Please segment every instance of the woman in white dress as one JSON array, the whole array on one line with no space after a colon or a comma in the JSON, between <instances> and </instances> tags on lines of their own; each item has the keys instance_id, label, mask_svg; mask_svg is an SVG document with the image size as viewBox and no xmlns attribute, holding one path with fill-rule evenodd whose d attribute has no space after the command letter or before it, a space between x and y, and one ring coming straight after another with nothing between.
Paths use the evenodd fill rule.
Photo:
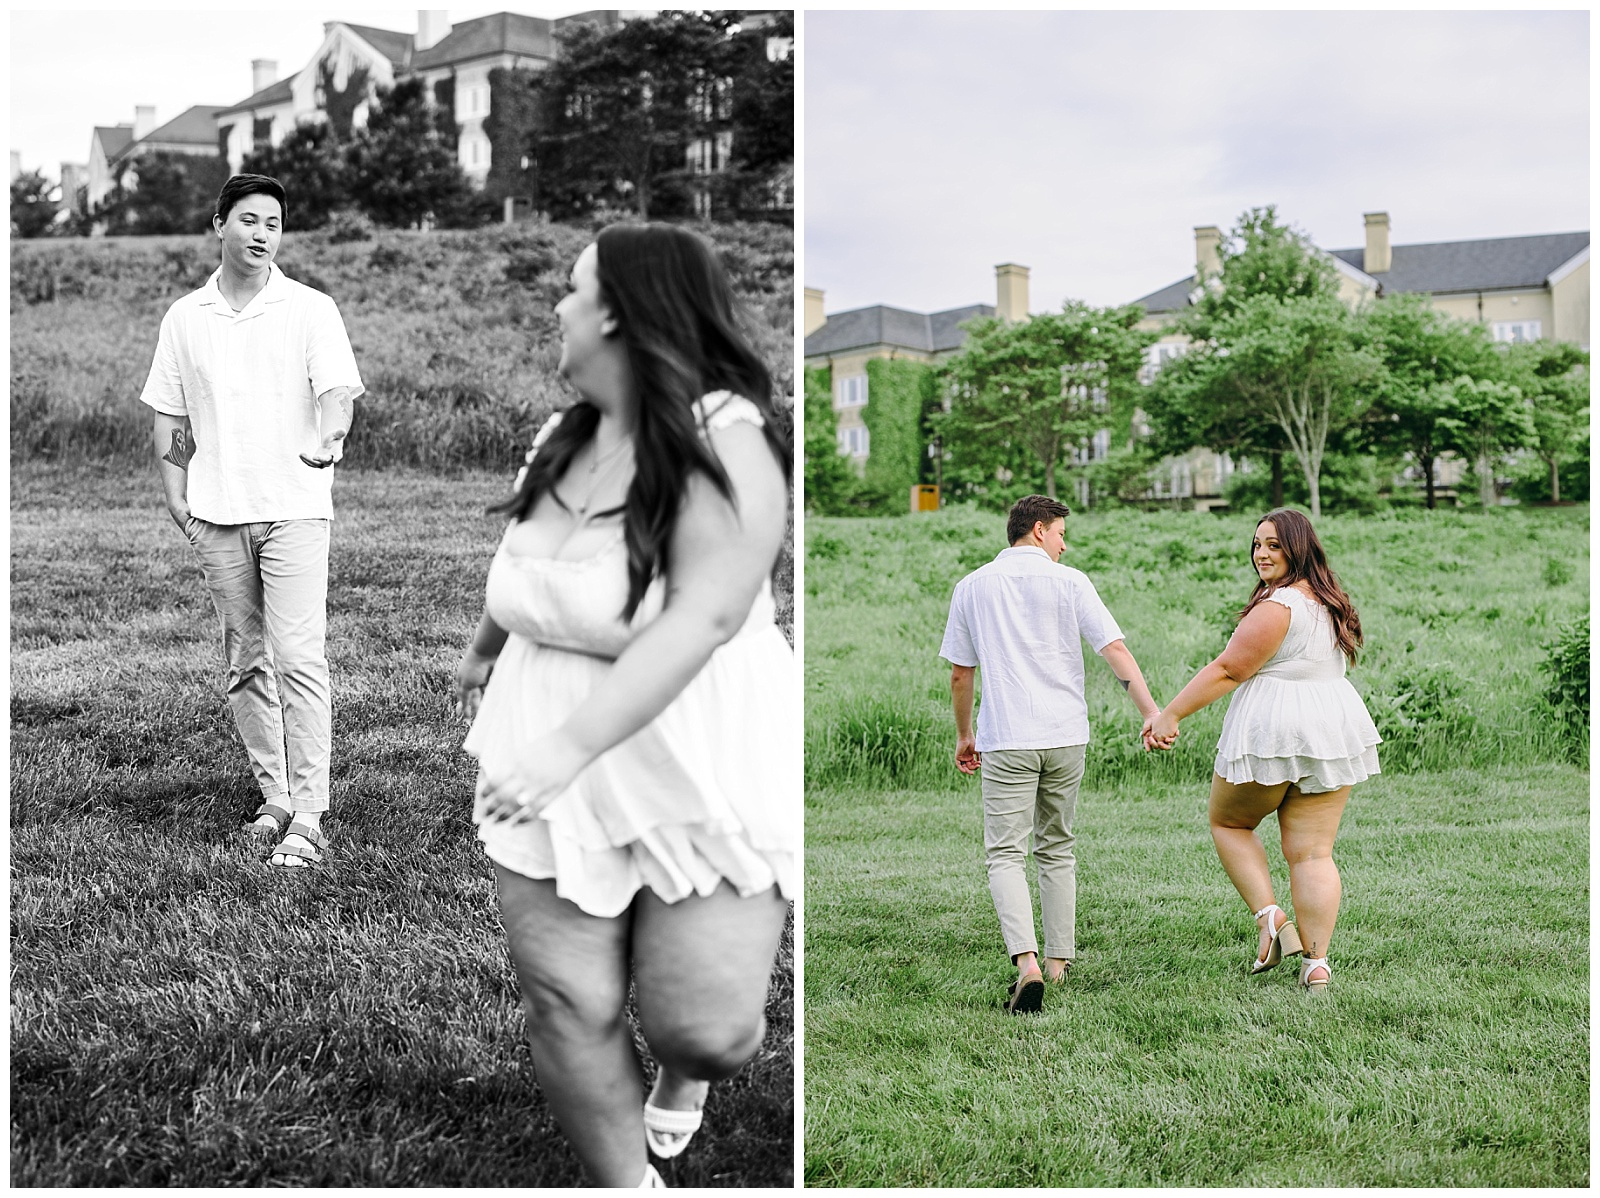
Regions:
<instances>
[{"instance_id":1,"label":"woman in white dress","mask_svg":"<svg viewBox=\"0 0 1600 1198\"><path fill-rule=\"evenodd\" d=\"M1210 829L1220 861L1259 924L1259 943L1251 973L1276 967L1283 956L1303 953L1299 982L1314 993L1324 991L1332 977L1327 957L1341 896L1340 876L1332 857L1333 844L1352 785L1378 773L1376 727L1345 674L1363 641L1357 610L1334 576L1310 521L1298 511L1279 508L1258 522L1252 542L1252 561L1260 578L1224 652L1202 669L1144 728L1146 747L1171 748L1181 719L1236 690L1225 717L1214 767L1209 808ZM1275 902L1267 857L1254 829L1270 812L1276 812L1299 931Z\"/></svg>"},{"instance_id":2,"label":"woman in white dress","mask_svg":"<svg viewBox=\"0 0 1600 1198\"><path fill-rule=\"evenodd\" d=\"M770 575L787 527L789 448L774 424L769 373L738 330L730 286L710 246L692 232L666 225L619 225L604 229L573 266L570 292L555 308L562 334L560 370L582 398L541 428L506 510L513 518L490 568L484 616L457 672L459 706L473 721L465 747L480 760L475 819L496 874L501 910L521 987L538 1081L560 1125L596 1185L661 1186L645 1148L664 1158L681 1152L698 1126L710 1081L733 1075L762 1043L767 983L796 881L800 788L792 652L774 620ZM624 1010L632 976L641 1031L658 1066L648 1100Z\"/></svg>"}]
</instances>

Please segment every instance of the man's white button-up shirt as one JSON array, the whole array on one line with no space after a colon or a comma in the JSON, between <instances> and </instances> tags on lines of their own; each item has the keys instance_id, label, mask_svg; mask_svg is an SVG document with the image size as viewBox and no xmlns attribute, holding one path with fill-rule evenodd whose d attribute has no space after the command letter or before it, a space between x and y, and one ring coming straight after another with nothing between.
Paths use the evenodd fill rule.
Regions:
<instances>
[{"instance_id":1,"label":"man's white button-up shirt","mask_svg":"<svg viewBox=\"0 0 1600 1198\"><path fill-rule=\"evenodd\" d=\"M220 268L203 287L175 301L163 319L154 360L140 399L158 412L190 418L195 451L188 465L187 497L192 515L214 524L235 524L308 518L332 518L332 468L311 469L298 456L317 454L321 444L319 396L336 387L350 387L358 397L364 390L340 314L331 297L290 279L273 264L266 284L242 311L235 312L219 291Z\"/></svg>"},{"instance_id":2,"label":"man's white button-up shirt","mask_svg":"<svg viewBox=\"0 0 1600 1198\"><path fill-rule=\"evenodd\" d=\"M1052 561L1042 548L1015 545L1001 551L995 559L956 583L940 655L954 665L979 668L982 691L975 732L977 750L1038 749L1087 744L1091 738L1084 693L1084 667L1080 639L1097 653L1123 635L1085 573Z\"/></svg>"}]
</instances>

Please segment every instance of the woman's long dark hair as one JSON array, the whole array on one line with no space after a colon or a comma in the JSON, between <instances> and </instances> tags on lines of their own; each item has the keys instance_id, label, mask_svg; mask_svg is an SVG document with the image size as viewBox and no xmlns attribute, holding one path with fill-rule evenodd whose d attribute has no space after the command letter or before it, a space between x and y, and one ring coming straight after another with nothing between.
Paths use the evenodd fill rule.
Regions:
<instances>
[{"instance_id":1,"label":"woman's long dark hair","mask_svg":"<svg viewBox=\"0 0 1600 1198\"><path fill-rule=\"evenodd\" d=\"M623 505L630 589L622 618L631 620L653 577L667 569L670 543L689 476L700 470L731 503L731 487L724 468L699 433L692 405L707 394L726 389L753 402L762 413L766 441L788 477L792 471L791 452L774 410L770 373L740 330L732 288L711 244L689 230L663 223L608 225L596 238L600 295L617 319L638 392L637 420L633 435L636 470ZM544 491L552 491L578 452L593 438L601 413L591 404L582 400L571 407L540 449L515 495L495 509L523 520Z\"/></svg>"},{"instance_id":2,"label":"woman's long dark hair","mask_svg":"<svg viewBox=\"0 0 1600 1198\"><path fill-rule=\"evenodd\" d=\"M1297 510L1282 508L1270 512L1258 520L1255 527L1267 522L1273 523L1286 560L1286 575L1270 586L1259 579L1247 605L1238 615L1241 620L1274 589L1305 581L1330 614L1339 647L1351 665L1355 664L1363 640L1359 617L1354 605L1329 566L1322 546L1309 519Z\"/></svg>"}]
</instances>

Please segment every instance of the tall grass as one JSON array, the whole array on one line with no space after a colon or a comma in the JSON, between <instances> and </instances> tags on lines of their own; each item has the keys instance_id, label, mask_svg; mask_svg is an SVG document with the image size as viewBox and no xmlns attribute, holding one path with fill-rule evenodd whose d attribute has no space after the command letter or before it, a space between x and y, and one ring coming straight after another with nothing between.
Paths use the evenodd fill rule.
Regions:
<instances>
[{"instance_id":1,"label":"tall grass","mask_svg":"<svg viewBox=\"0 0 1600 1198\"><path fill-rule=\"evenodd\" d=\"M336 241L328 231L287 234L277 260L288 276L330 294L338 302L368 391L360 405L348 457L351 466L498 467L516 459L540 421L573 397L554 371L559 352L553 307L565 292L568 271L593 231L560 224L525 224L466 231L376 233L370 241ZM218 263L215 239L203 236L14 242L11 261L11 448L13 460L142 457L149 453L149 413L137 399L150 366L161 317L173 299L203 283ZM792 231L774 225L744 223L698 226L718 248L750 317L748 328L782 395L792 393Z\"/></svg>"},{"instance_id":2,"label":"tall grass","mask_svg":"<svg viewBox=\"0 0 1600 1198\"><path fill-rule=\"evenodd\" d=\"M1385 739L1378 752L1385 772L1532 763L1586 756L1586 739L1548 699L1544 666L1556 628L1586 612L1589 600L1588 508L1502 509L1489 512L1396 511L1377 516L1327 516L1318 527L1333 566L1360 610L1366 645L1350 675ZM807 522L807 778L812 785L955 785L948 666L937 657L953 583L1004 547L1003 518L961 509L899 519L812 519ZM1246 557L1253 516L1114 512L1070 516L1063 562L1086 571L1117 620L1159 703L1165 702L1224 645L1255 580ZM1169 755L1144 754L1136 739L1140 719L1108 669L1090 655L1086 663L1091 741L1087 775L1094 785L1209 777L1225 702L1187 719L1177 746Z\"/></svg>"}]
</instances>

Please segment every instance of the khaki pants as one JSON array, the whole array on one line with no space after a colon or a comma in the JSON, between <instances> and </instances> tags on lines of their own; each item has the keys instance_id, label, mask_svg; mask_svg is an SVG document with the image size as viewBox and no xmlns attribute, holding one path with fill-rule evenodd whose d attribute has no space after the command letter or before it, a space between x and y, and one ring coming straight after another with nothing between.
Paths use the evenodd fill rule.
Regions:
<instances>
[{"instance_id":1,"label":"khaki pants","mask_svg":"<svg viewBox=\"0 0 1600 1198\"><path fill-rule=\"evenodd\" d=\"M1008 956L1038 951L1025 864L1030 830L1038 872L1046 957L1072 960L1075 956L1075 860L1072 824L1078 790L1084 772L1086 745L1042 749L985 750L981 755L981 778L985 817L985 847L989 882Z\"/></svg>"},{"instance_id":2,"label":"khaki pants","mask_svg":"<svg viewBox=\"0 0 1600 1198\"><path fill-rule=\"evenodd\" d=\"M264 798L297 812L316 812L328 809L331 747L331 701L325 643L330 520L306 519L221 526L192 517L185 530L197 555L222 626L228 700Z\"/></svg>"}]
</instances>

